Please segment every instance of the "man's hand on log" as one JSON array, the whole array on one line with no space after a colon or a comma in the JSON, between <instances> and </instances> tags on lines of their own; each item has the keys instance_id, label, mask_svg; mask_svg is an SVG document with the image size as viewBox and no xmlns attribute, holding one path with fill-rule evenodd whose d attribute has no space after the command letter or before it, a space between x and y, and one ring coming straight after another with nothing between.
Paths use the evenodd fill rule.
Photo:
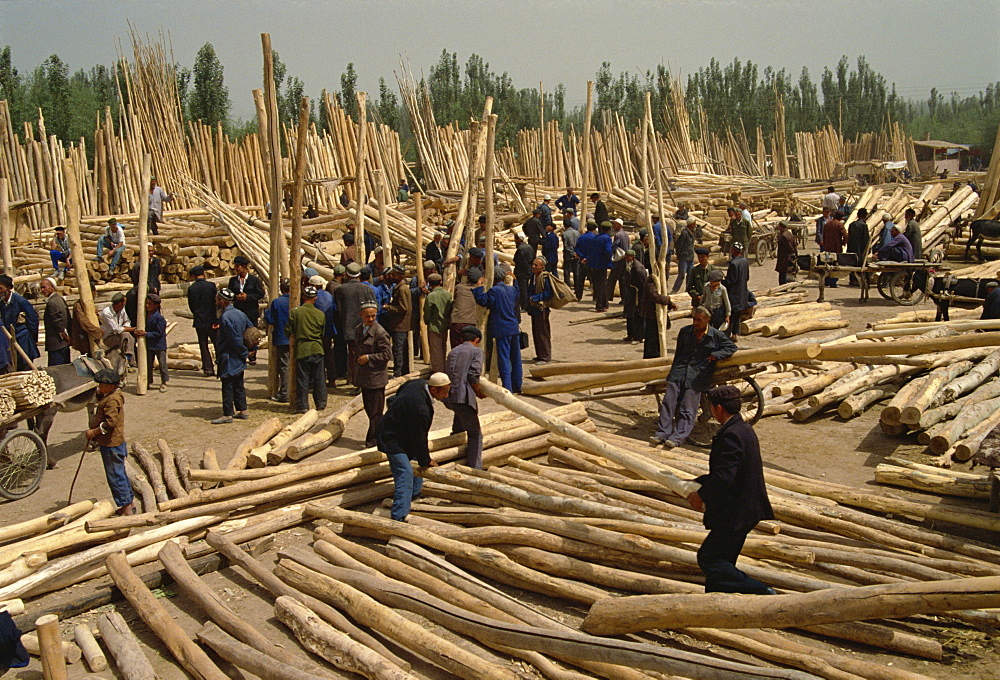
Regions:
<instances>
[{"instance_id":1,"label":"man's hand on log","mask_svg":"<svg viewBox=\"0 0 1000 680\"><path fill-rule=\"evenodd\" d=\"M704 503L697 491L694 491L687 496L687 499L691 505L694 510L699 511L704 511Z\"/></svg>"}]
</instances>

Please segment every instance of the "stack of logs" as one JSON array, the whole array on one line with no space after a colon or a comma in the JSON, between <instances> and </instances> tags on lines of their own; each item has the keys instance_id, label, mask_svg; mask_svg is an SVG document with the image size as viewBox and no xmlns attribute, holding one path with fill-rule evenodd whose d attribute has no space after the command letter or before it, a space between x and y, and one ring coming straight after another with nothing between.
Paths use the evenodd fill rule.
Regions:
<instances>
[{"instance_id":1,"label":"stack of logs","mask_svg":"<svg viewBox=\"0 0 1000 680\"><path fill-rule=\"evenodd\" d=\"M9 405L9 400L13 400L16 412L47 404L52 401L56 394L55 382L49 374L43 371L30 370L30 371L16 372L0 376L0 413Z\"/></svg>"}]
</instances>

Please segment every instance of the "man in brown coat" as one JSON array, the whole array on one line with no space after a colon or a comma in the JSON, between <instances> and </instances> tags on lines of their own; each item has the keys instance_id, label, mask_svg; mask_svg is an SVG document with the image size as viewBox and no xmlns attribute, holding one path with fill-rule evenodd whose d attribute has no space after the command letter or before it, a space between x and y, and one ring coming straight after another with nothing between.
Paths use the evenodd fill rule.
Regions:
<instances>
[{"instance_id":1,"label":"man in brown coat","mask_svg":"<svg viewBox=\"0 0 1000 680\"><path fill-rule=\"evenodd\" d=\"M376 431L384 412L385 402L385 388L388 381L387 364L392 355L391 341L389 335L376 321L378 310L377 304L373 302L362 303L360 314L360 322L355 329L355 337L350 348L349 367L352 385L360 389L366 414L369 420L369 427L366 434L366 446L371 447L376 445Z\"/></svg>"},{"instance_id":2,"label":"man in brown coat","mask_svg":"<svg viewBox=\"0 0 1000 680\"><path fill-rule=\"evenodd\" d=\"M124 397L119 389L120 375L112 369L106 368L95 373L94 379L98 384L97 390L98 398L96 410L89 423L90 427L85 433L87 441L93 443L100 449L107 480L119 515L133 515L133 492L125 470L124 462L127 455L127 447L124 436Z\"/></svg>"},{"instance_id":3,"label":"man in brown coat","mask_svg":"<svg viewBox=\"0 0 1000 680\"><path fill-rule=\"evenodd\" d=\"M393 366L393 377L399 377L409 372L409 352L407 344L409 333L411 329L412 297L409 286L404 282L405 271L401 265L394 265L388 272L387 277L390 288L390 300L382 307L386 312L386 328L391 338Z\"/></svg>"},{"instance_id":4,"label":"man in brown coat","mask_svg":"<svg viewBox=\"0 0 1000 680\"><path fill-rule=\"evenodd\" d=\"M98 348L104 334L99 324L94 323L86 316L81 298L74 303L70 327L71 341L71 347L82 354L91 355L91 339ZM96 295L96 284L92 278L91 285L92 295Z\"/></svg>"},{"instance_id":5,"label":"man in brown coat","mask_svg":"<svg viewBox=\"0 0 1000 680\"><path fill-rule=\"evenodd\" d=\"M783 220L778 223L776 270L778 274L778 282L780 286L788 283L788 277L790 269L795 265L797 254L797 245L795 237L791 231L787 222Z\"/></svg>"},{"instance_id":6,"label":"man in brown coat","mask_svg":"<svg viewBox=\"0 0 1000 680\"><path fill-rule=\"evenodd\" d=\"M834 213L832 218L823 224L823 232L822 251L832 253L842 253L849 237L843 223L843 214L838 211ZM828 287L837 287L837 277L826 277L825 284Z\"/></svg>"},{"instance_id":7,"label":"man in brown coat","mask_svg":"<svg viewBox=\"0 0 1000 680\"><path fill-rule=\"evenodd\" d=\"M54 278L50 277L42 280L40 287L42 294L46 297L46 301L43 319L45 331L45 348L48 354L48 366L70 364L70 337L68 332L69 320L69 313L65 300L56 290L56 283Z\"/></svg>"}]
</instances>

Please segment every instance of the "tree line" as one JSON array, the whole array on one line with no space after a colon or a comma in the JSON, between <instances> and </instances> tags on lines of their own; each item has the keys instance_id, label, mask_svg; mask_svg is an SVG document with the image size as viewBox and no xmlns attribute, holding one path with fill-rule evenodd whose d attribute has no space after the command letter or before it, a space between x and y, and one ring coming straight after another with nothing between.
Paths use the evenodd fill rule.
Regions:
<instances>
[{"instance_id":1,"label":"tree line","mask_svg":"<svg viewBox=\"0 0 1000 680\"><path fill-rule=\"evenodd\" d=\"M1000 82L988 85L984 91L965 97L932 89L927 100L903 100L883 75L875 71L862 55L852 64L845 55L835 66L824 68L817 83L805 66L797 75L737 59L724 65L715 60L688 76L682 88L695 139L708 132L725 135L727 130L744 131L753 149L758 126L767 140L774 134L774 111L779 97L785 106L786 134L814 130L830 123L850 140L860 133L880 130L898 120L914 138L928 137L976 145L988 158L1000 119ZM65 140L92 140L96 116L109 106L114 120L126 94L113 66L98 65L71 73L68 65L54 53L31 71L21 74L13 64L10 47L0 48L0 99L7 99L17 132L25 122L37 123L39 109L44 113L46 132ZM498 72L478 54L471 54L462 66L456 53L445 49L418 86L428 92L438 124L456 121L462 128L480 116L486 96L493 96L498 119L497 142L515 143L517 130L539 126L543 100L538 87L518 88L507 72ZM626 126L634 127L643 119L645 91L651 93L654 126L662 132L674 123L672 102L677 83L662 64L643 73L613 72L610 62L603 62L594 77L594 125L602 127L604 112L620 115ZM199 48L191 68L175 63L174 71L180 108L188 120L223 125L226 132L237 137L257 131L257 120L234 118L223 66L210 42ZM399 131L405 143L409 136L409 121L394 88L380 77L378 92L369 94L371 116ZM297 120L299 100L306 95L306 83L292 75L274 51L274 76L280 118L288 124ZM566 87L561 83L544 93L544 120L557 120L564 131L583 125L583 105L566 106ZM328 94L356 120L357 73L350 62ZM325 89L312 99L311 121L326 127L326 111L321 102Z\"/></svg>"}]
</instances>

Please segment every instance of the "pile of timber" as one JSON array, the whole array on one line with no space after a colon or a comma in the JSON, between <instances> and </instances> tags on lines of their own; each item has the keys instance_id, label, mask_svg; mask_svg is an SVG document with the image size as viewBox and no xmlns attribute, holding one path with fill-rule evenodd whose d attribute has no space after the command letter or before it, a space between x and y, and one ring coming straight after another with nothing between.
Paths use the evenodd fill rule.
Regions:
<instances>
[{"instance_id":1,"label":"pile of timber","mask_svg":"<svg viewBox=\"0 0 1000 680\"><path fill-rule=\"evenodd\" d=\"M13 415L18 410L17 403L9 389L5 388L0 388L0 419L5 419Z\"/></svg>"},{"instance_id":2,"label":"pile of timber","mask_svg":"<svg viewBox=\"0 0 1000 680\"><path fill-rule=\"evenodd\" d=\"M0 389L6 390L6 394L0 393L0 404L7 405L11 398L16 406L15 410L20 411L47 404L52 401L56 394L55 382L49 374L43 371L32 370L12 373L0 376ZM0 405L0 409L5 407Z\"/></svg>"}]
</instances>

